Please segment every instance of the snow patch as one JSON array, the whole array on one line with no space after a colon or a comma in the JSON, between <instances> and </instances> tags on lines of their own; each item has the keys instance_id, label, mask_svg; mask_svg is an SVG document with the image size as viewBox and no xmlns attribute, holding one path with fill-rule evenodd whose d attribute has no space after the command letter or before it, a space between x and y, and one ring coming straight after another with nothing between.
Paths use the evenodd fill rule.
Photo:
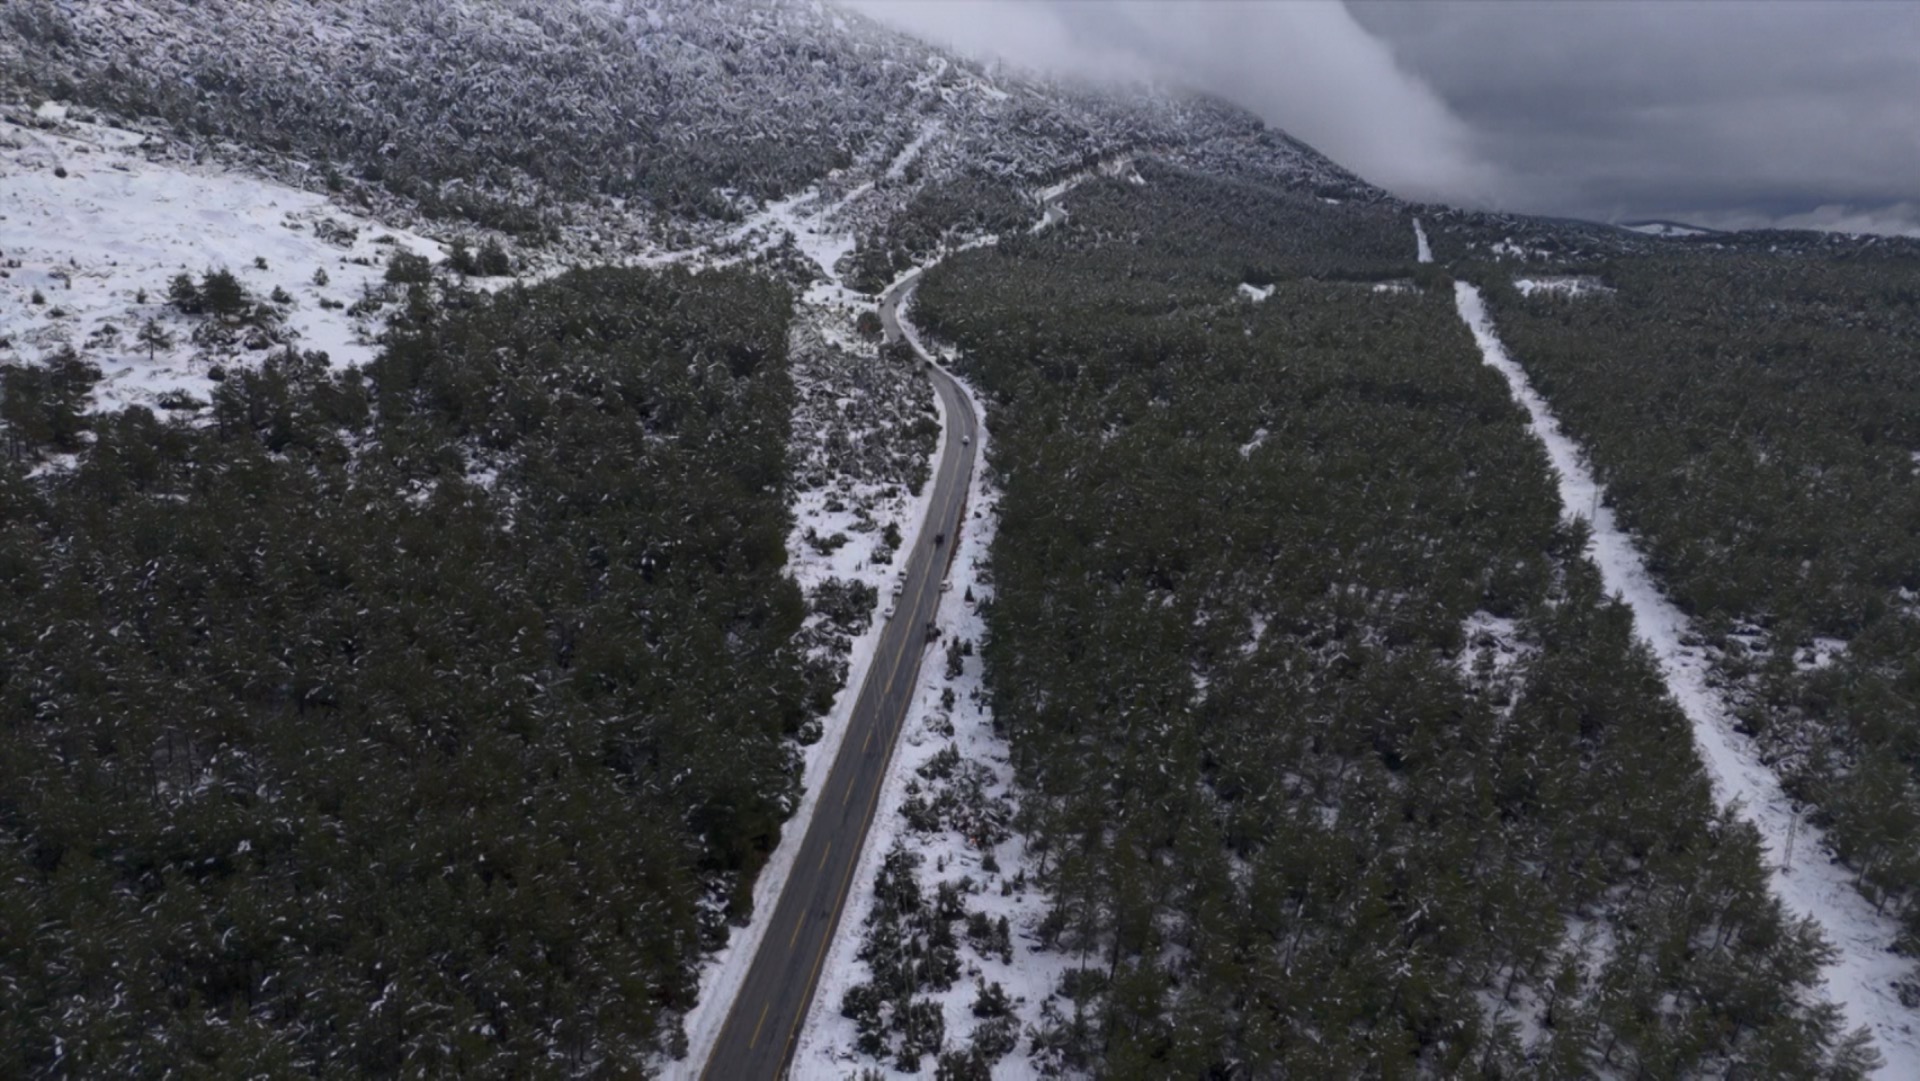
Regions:
<instances>
[{"instance_id":1,"label":"snow patch","mask_svg":"<svg viewBox=\"0 0 1920 1081\"><path fill-rule=\"evenodd\" d=\"M1848 644L1843 640L1827 637L1816 637L1810 643L1799 650L1795 657L1796 667L1803 672L1828 668L1846 651Z\"/></svg>"},{"instance_id":2,"label":"snow patch","mask_svg":"<svg viewBox=\"0 0 1920 1081\"><path fill-rule=\"evenodd\" d=\"M1250 615L1249 638L1241 647L1242 655L1249 656L1256 652L1263 641L1269 626L1269 619L1265 614L1256 612Z\"/></svg>"},{"instance_id":3,"label":"snow patch","mask_svg":"<svg viewBox=\"0 0 1920 1081\"><path fill-rule=\"evenodd\" d=\"M1496 259L1511 258L1522 262L1534 259L1551 259L1553 253L1542 249L1530 248L1517 244L1509 237L1490 246L1490 253Z\"/></svg>"},{"instance_id":4,"label":"snow patch","mask_svg":"<svg viewBox=\"0 0 1920 1081\"><path fill-rule=\"evenodd\" d=\"M177 274L228 268L258 301L281 289L291 302L277 307L294 346L327 353L334 366L365 365L377 354L378 319L350 316L350 305L384 281L386 263L394 250L410 251L438 262L446 253L436 241L343 210L320 196L215 167L181 165L148 158L136 133L102 124L65 121L56 132L15 128L0 149L0 252L12 266L0 280L0 363L34 363L69 345L105 373L90 405L94 411L114 411L136 404L154 406L163 395L183 392L205 400L215 385L209 374L213 366L258 363L267 350L201 351L190 341L194 324L166 304L168 283ZM149 352L135 337L150 318L167 331L175 344Z\"/></svg>"},{"instance_id":5,"label":"snow patch","mask_svg":"<svg viewBox=\"0 0 1920 1081\"><path fill-rule=\"evenodd\" d=\"M1239 284L1238 291L1240 295L1255 303L1261 302L1269 298L1277 288L1273 285L1262 287L1243 282Z\"/></svg>"},{"instance_id":6,"label":"snow patch","mask_svg":"<svg viewBox=\"0 0 1920 1081\"><path fill-rule=\"evenodd\" d=\"M1547 295L1574 298L1590 295L1610 294L1615 291L1604 284L1596 277L1580 275L1527 278L1515 278L1513 284L1523 296L1532 296L1537 293Z\"/></svg>"},{"instance_id":7,"label":"snow patch","mask_svg":"<svg viewBox=\"0 0 1920 1081\"><path fill-rule=\"evenodd\" d=\"M1269 434L1268 430L1263 427L1256 429L1251 440L1239 447L1239 452L1243 459L1247 458L1265 442Z\"/></svg>"},{"instance_id":8,"label":"snow patch","mask_svg":"<svg viewBox=\"0 0 1920 1081\"><path fill-rule=\"evenodd\" d=\"M1506 675L1538 649L1519 640L1517 623L1510 618L1496 616L1483 610L1477 610L1463 621L1462 630L1465 646L1456 663L1463 675L1471 679L1484 656L1487 671L1496 676Z\"/></svg>"},{"instance_id":9,"label":"snow patch","mask_svg":"<svg viewBox=\"0 0 1920 1081\"><path fill-rule=\"evenodd\" d=\"M1433 255L1426 235L1419 219L1415 218L1412 223L1416 242L1416 259L1419 264L1433 263Z\"/></svg>"}]
</instances>

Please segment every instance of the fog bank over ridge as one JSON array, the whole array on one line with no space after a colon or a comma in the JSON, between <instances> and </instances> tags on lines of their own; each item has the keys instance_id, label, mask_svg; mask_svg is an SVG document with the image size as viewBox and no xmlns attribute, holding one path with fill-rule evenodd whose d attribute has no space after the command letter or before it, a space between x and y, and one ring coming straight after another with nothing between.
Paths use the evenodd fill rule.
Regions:
<instances>
[{"instance_id":1,"label":"fog bank over ridge","mask_svg":"<svg viewBox=\"0 0 1920 1081\"><path fill-rule=\"evenodd\" d=\"M1151 81L1197 89L1234 100L1374 183L1409 198L1484 204L1493 202L1495 177L1473 152L1471 132L1428 85L1404 69L1383 42L1360 25L1346 7L1332 0L1279 4L1113 0L1032 3L1019 0L853 0L850 6L919 36L976 57L995 58L1025 69L1104 81Z\"/></svg>"},{"instance_id":2,"label":"fog bank over ridge","mask_svg":"<svg viewBox=\"0 0 1920 1081\"><path fill-rule=\"evenodd\" d=\"M1499 0L1309 0L1274 3L1205 0L848 0L851 6L909 32L972 55L1053 74L1187 86L1234 100L1376 184L1410 199L1609 221L1660 217L1729 229L1771 226L1920 235L1920 37L1920 6L1886 4L1582 1L1526 4Z\"/></svg>"}]
</instances>

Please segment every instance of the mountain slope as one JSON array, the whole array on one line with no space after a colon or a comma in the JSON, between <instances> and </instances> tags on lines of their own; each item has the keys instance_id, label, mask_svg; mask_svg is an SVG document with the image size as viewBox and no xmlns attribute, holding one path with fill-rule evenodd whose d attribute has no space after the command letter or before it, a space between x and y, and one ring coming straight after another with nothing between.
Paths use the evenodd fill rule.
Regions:
<instances>
[{"instance_id":1,"label":"mountain slope","mask_svg":"<svg viewBox=\"0 0 1920 1081\"><path fill-rule=\"evenodd\" d=\"M1304 147L1285 138L1260 139L1257 120L1219 103L1167 95L1134 101L999 78L853 14L816 3L689 0L673 3L518 0L489 4L404 0L192 4L169 0L25 0L7 9L0 53L10 77L26 90L167 121L181 133L228 144L284 174L400 196L424 209L536 237L569 230L629 235L637 209L658 229L671 220L736 218L750 202L784 197L849 169L846 185L886 179L886 166L938 122L917 154L919 179L974 174L1027 183L1130 146L1153 145L1227 157L1273 178L1365 190L1358 181Z\"/></svg>"}]
</instances>

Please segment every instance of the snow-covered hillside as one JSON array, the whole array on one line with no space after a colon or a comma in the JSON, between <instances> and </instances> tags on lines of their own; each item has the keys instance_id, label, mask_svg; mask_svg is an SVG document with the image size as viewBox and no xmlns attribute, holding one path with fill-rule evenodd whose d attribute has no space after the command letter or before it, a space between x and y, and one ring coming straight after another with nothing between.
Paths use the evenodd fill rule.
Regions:
<instances>
[{"instance_id":1,"label":"snow-covered hillside","mask_svg":"<svg viewBox=\"0 0 1920 1081\"><path fill-rule=\"evenodd\" d=\"M859 190L866 228L899 214L928 186L965 175L1035 186L1126 148L1146 148L1206 168L1378 197L1378 193L1302 144L1265 130L1250 114L1219 101L1157 91L1117 97L995 74L818 0L505 0L484 4L403 0L241 0L213 5L157 0L16 0L0 13L0 88L159 119L179 138L297 186L332 187L376 206L498 227L532 243L560 242L575 255L605 258L720 239L736 222L818 183L830 199Z\"/></svg>"},{"instance_id":2,"label":"snow-covered hillside","mask_svg":"<svg viewBox=\"0 0 1920 1081\"><path fill-rule=\"evenodd\" d=\"M59 106L45 106L35 119L40 126L0 126L0 364L36 363L68 347L104 372L91 405L101 411L134 404L179 406L207 398L219 368L256 363L270 349L284 345L326 353L336 366L371 361L383 305L365 299L379 291L393 252L410 252L438 262L446 252L433 240L343 210L316 195L217 167L199 167L173 160L158 136L76 118ZM265 327L209 334L206 321L187 317L167 301L171 278L230 269L252 299L272 310ZM149 322L162 332L140 340Z\"/></svg>"}]
</instances>

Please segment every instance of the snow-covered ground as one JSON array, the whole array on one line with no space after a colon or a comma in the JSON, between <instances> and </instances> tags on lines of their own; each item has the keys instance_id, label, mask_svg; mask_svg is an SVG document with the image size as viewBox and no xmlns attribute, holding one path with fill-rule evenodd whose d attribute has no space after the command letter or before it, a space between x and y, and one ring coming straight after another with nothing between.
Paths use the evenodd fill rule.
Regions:
<instances>
[{"instance_id":1,"label":"snow-covered ground","mask_svg":"<svg viewBox=\"0 0 1920 1081\"><path fill-rule=\"evenodd\" d=\"M1624 229L1645 235L1663 237L1692 237L1708 235L1711 230L1704 229L1675 222L1663 221L1647 221L1620 225Z\"/></svg>"},{"instance_id":2,"label":"snow-covered ground","mask_svg":"<svg viewBox=\"0 0 1920 1081\"><path fill-rule=\"evenodd\" d=\"M171 390L205 399L212 389L211 367L256 363L267 350L201 348L192 341L193 322L166 304L169 281L183 271L197 278L210 269L229 268L256 299L266 302L278 288L289 302L276 305L292 345L327 353L334 366L363 364L373 359L379 320L348 313L369 287L381 284L390 254L403 249L439 262L445 252L436 241L347 212L320 196L219 168L182 163L142 147L143 134L102 123L76 121L57 105L38 114L54 127L0 126L0 343L0 363L37 363L62 346L70 346L105 372L91 405L97 411L152 404ZM149 352L135 337L149 319L168 331L174 345Z\"/></svg>"},{"instance_id":3,"label":"snow-covered ground","mask_svg":"<svg viewBox=\"0 0 1920 1081\"><path fill-rule=\"evenodd\" d=\"M1760 761L1755 744L1736 730L1732 711L1710 681L1709 657L1696 642L1687 618L1666 598L1648 572L1642 557L1602 500L1581 448L1563 432L1549 407L1498 338L1478 288L1461 281L1455 285L1458 310L1477 341L1485 362L1504 375L1516 400L1528 410L1532 430L1545 446L1556 474L1565 516L1588 519L1593 534L1589 554L1600 569L1607 589L1623 598L1633 611L1636 636L1651 650L1671 692L1691 723L1698 748L1719 801L1758 827L1768 860L1769 886L1793 917L1812 916L1838 955L1824 971L1826 995L1841 1008L1848 1028L1867 1027L1885 1060L1885 1078L1920 1078L1920 1015L1900 1003L1894 983L1911 975L1913 966L1891 951L1898 932L1894 921L1878 914L1851 884L1849 869L1834 860L1804 855L1827 852L1823 832L1803 817L1781 789L1777 777ZM1783 858L1791 835L1803 855L1789 869Z\"/></svg>"},{"instance_id":4,"label":"snow-covered ground","mask_svg":"<svg viewBox=\"0 0 1920 1081\"><path fill-rule=\"evenodd\" d=\"M1416 244L1416 260L1420 263L1433 263L1433 257L1429 242L1422 225L1417 217L1413 221L1413 228Z\"/></svg>"},{"instance_id":5,"label":"snow-covered ground","mask_svg":"<svg viewBox=\"0 0 1920 1081\"><path fill-rule=\"evenodd\" d=\"M1239 296L1256 303L1267 300L1273 293L1275 288L1272 284L1264 287L1254 285L1243 281L1237 288Z\"/></svg>"},{"instance_id":6,"label":"snow-covered ground","mask_svg":"<svg viewBox=\"0 0 1920 1081\"><path fill-rule=\"evenodd\" d=\"M908 169L917 158L930 140L942 132L944 125L937 119L925 123L921 129L888 166L886 173L887 178L891 180L899 180L905 177Z\"/></svg>"}]
</instances>

